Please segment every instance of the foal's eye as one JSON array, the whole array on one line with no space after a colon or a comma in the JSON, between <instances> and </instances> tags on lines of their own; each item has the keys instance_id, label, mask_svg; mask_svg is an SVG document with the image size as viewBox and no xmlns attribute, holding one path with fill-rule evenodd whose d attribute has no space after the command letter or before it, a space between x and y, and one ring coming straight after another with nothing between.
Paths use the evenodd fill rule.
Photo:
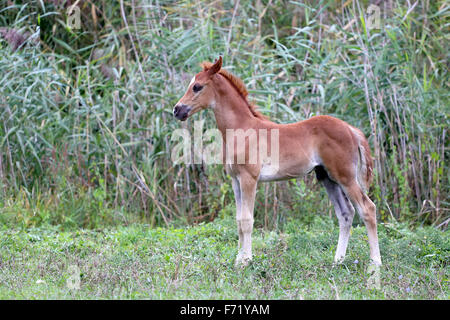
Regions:
<instances>
[{"instance_id":1,"label":"foal's eye","mask_svg":"<svg viewBox=\"0 0 450 320\"><path fill-rule=\"evenodd\" d=\"M202 86L198 84L194 84L193 89L194 92L200 92L198 91L202 90L203 86Z\"/></svg>"}]
</instances>

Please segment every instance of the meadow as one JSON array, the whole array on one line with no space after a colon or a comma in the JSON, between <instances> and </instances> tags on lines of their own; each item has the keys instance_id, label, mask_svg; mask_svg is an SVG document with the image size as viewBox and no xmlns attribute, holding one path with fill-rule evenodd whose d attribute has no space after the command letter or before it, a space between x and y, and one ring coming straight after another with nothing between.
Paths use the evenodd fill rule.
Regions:
<instances>
[{"instance_id":1,"label":"meadow","mask_svg":"<svg viewBox=\"0 0 450 320\"><path fill-rule=\"evenodd\" d=\"M96 299L100 298L221 299L449 299L449 158L448 135L450 105L448 68L449 40L448 26L449 6L447 0L388 1L314 1L258 0L212 1L90 0L4 1L0 6L0 298L5 299ZM225 68L241 78L260 111L274 121L287 124L321 114L333 115L363 130L369 141L375 162L374 181L368 193L377 206L381 252L384 264L380 271L381 289L368 287L368 251L365 229L356 217L346 260L340 267L331 265L339 231L331 203L313 175L301 179L259 185L255 210L255 257L249 268L237 271L233 266L237 243L231 182L220 165L174 164L170 156L176 142L171 133L180 127L193 131L193 121L204 120L204 130L215 127L212 111L201 112L183 124L173 119L172 110L203 61L214 61L221 54ZM77 266L81 274L80 289L69 289L70 266Z\"/></svg>"},{"instance_id":2,"label":"meadow","mask_svg":"<svg viewBox=\"0 0 450 320\"><path fill-rule=\"evenodd\" d=\"M366 231L363 225L354 225L346 259L343 264L333 266L333 258L338 236L338 223L326 217L317 216L310 221L292 220L285 224L284 230L275 232L259 229L254 233L254 259L246 269L233 266L237 251L237 238L234 218L227 215L212 222L189 227L151 228L143 224L94 230L61 231L59 227L32 228L25 230L3 229L0 233L0 299L228 299L296 299L450 299L449 283L450 271L448 265L450 249L449 231L444 233L431 227L422 227L412 230L403 224L386 223L379 226L380 245L383 262L376 279L370 269Z\"/></svg>"}]
</instances>

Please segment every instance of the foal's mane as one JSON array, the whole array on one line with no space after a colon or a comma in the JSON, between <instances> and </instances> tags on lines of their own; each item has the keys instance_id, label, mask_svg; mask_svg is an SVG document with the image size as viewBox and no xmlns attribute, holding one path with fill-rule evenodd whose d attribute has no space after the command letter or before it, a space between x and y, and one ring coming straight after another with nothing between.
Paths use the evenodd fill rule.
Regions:
<instances>
[{"instance_id":1,"label":"foal's mane","mask_svg":"<svg viewBox=\"0 0 450 320\"><path fill-rule=\"evenodd\" d=\"M267 117L257 110L257 106L251 103L247 100L248 92L244 83L242 80L225 69L221 68L217 73L221 75L226 78L237 91L243 98L252 114L256 117L260 119L267 120ZM206 71L213 66L213 63L207 62L201 62L201 66L205 72Z\"/></svg>"}]
</instances>

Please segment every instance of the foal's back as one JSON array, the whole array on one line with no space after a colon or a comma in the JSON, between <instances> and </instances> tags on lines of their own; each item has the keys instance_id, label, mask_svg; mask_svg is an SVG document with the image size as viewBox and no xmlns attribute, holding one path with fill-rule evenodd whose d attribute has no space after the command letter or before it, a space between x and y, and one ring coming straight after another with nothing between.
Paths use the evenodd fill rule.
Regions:
<instances>
[{"instance_id":1,"label":"foal's back","mask_svg":"<svg viewBox=\"0 0 450 320\"><path fill-rule=\"evenodd\" d=\"M299 122L288 124L277 124L272 122L266 121L264 125L271 129L279 129L280 172L277 179L273 180L287 179L304 175L310 172L317 166L323 166L335 179L339 179L343 175L350 175L354 177L357 172L352 172L354 168L353 164L357 163L358 159L358 138L355 133L360 131L341 120L330 116L320 115Z\"/></svg>"}]
</instances>

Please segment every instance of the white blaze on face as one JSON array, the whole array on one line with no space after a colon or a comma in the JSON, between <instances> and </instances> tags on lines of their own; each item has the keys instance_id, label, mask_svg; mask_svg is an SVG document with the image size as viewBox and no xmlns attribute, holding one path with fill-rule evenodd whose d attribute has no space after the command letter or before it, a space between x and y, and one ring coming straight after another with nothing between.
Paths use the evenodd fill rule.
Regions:
<instances>
[{"instance_id":1,"label":"white blaze on face","mask_svg":"<svg viewBox=\"0 0 450 320\"><path fill-rule=\"evenodd\" d=\"M195 81L196 77L194 76L191 80L188 86L189 88Z\"/></svg>"},{"instance_id":2,"label":"white blaze on face","mask_svg":"<svg viewBox=\"0 0 450 320\"><path fill-rule=\"evenodd\" d=\"M188 86L188 88L195 82L196 76L194 76L191 80ZM173 110L174 113L175 109L176 105Z\"/></svg>"}]
</instances>

